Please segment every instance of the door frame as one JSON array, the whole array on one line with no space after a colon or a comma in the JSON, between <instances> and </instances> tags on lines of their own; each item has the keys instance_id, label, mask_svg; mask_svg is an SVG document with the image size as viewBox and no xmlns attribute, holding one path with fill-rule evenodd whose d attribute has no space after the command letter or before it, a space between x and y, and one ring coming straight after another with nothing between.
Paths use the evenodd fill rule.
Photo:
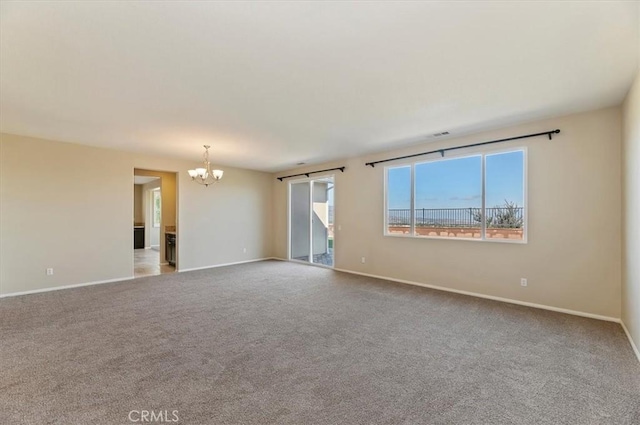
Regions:
<instances>
[{"instance_id":1,"label":"door frame","mask_svg":"<svg viewBox=\"0 0 640 425\"><path fill-rule=\"evenodd\" d=\"M134 166L131 170L131 199L135 198L133 193L135 182L135 176L159 177L160 181L160 190L162 191L164 177L163 174L175 175L175 207L176 247L175 272L181 271L179 263L180 261L179 246L180 242L180 187L183 174L179 171L162 169L158 168L141 166ZM163 247L166 243L163 237L165 230L164 216L161 210L161 222L159 232L159 253L162 254L164 252ZM131 248L131 276L135 279L135 266L133 242L133 233L129 230L132 239L130 244ZM159 265L168 264L160 254ZM147 239L146 235L148 224L145 222L145 245ZM148 211L152 214L153 208ZM161 202L165 201L161 198Z\"/></svg>"},{"instance_id":2,"label":"door frame","mask_svg":"<svg viewBox=\"0 0 640 425\"><path fill-rule=\"evenodd\" d=\"M331 269L335 269L336 238L337 234L334 228L333 252L333 265L330 266L313 262L313 227L312 223L313 215L313 181L329 178L333 181L334 201L334 226L335 228L335 189L336 185L335 178L335 174L322 174L320 175L301 179L289 180L287 186L287 260L293 262ZM309 261L293 259L291 255L291 200L292 184L307 183L310 183L310 207L309 220L310 224L309 228L310 240Z\"/></svg>"}]
</instances>

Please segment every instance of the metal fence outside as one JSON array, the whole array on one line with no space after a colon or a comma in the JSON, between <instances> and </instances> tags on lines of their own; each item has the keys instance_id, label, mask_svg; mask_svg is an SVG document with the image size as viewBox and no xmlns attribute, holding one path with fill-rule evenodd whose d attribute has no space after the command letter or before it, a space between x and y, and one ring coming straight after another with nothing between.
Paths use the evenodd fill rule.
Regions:
<instances>
[{"instance_id":1,"label":"metal fence outside","mask_svg":"<svg viewBox=\"0 0 640 425\"><path fill-rule=\"evenodd\" d=\"M416 208L414 211L415 221L415 225L419 227L448 227L452 228L473 227L480 227L482 220L482 208L442 208L438 209ZM492 208L485 208L488 228L522 228L524 220L524 207L494 207ZM411 226L411 209L387 209L387 226Z\"/></svg>"}]
</instances>

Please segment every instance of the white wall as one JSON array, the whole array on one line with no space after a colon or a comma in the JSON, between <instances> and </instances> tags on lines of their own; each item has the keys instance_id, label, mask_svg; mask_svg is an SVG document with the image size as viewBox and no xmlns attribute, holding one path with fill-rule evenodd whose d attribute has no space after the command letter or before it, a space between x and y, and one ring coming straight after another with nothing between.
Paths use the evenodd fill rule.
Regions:
<instances>
[{"instance_id":1,"label":"white wall","mask_svg":"<svg viewBox=\"0 0 640 425\"><path fill-rule=\"evenodd\" d=\"M179 234L178 251L180 270L261 258L270 257L271 183L270 174L226 167L224 179L218 184L207 188L192 182L186 172L201 160L184 161L5 134L0 135L0 295L105 280L127 278L133 275L133 236L131 218L133 207L133 169L137 168L178 172L178 230ZM54 268L54 276L46 276L44 270L49 267Z\"/></svg>"},{"instance_id":2,"label":"white wall","mask_svg":"<svg viewBox=\"0 0 640 425\"><path fill-rule=\"evenodd\" d=\"M615 107L607 109L547 120L440 142L427 143L407 149L286 171L273 175L274 236L274 255L283 258L287 256L286 183L275 180L276 176L346 165L345 173L335 173L335 268L429 284L616 318L620 318L621 280L621 109ZM563 131L551 141L545 138L529 139L501 144L499 148L524 146L528 148L529 227L527 244L513 244L448 240L414 239L383 236L383 167L365 167L366 161L458 145L556 129ZM520 287L520 277L528 277L529 287ZM360 263L361 256L368 258L365 264Z\"/></svg>"},{"instance_id":3,"label":"white wall","mask_svg":"<svg viewBox=\"0 0 640 425\"><path fill-rule=\"evenodd\" d=\"M622 305L622 319L636 346L640 348L640 71L623 105L623 224L624 228L623 245Z\"/></svg>"}]
</instances>

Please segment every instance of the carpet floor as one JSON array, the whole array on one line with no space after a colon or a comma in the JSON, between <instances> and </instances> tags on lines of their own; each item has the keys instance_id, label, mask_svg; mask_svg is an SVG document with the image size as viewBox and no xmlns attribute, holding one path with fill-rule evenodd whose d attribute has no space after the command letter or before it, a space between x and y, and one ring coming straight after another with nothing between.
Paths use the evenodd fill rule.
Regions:
<instances>
[{"instance_id":1,"label":"carpet floor","mask_svg":"<svg viewBox=\"0 0 640 425\"><path fill-rule=\"evenodd\" d=\"M0 299L0 423L10 424L129 424L147 410L180 424L634 424L640 424L640 366L620 325L611 323L336 272L332 270L284 262L268 261L221 268L149 277L132 281Z\"/></svg>"}]
</instances>

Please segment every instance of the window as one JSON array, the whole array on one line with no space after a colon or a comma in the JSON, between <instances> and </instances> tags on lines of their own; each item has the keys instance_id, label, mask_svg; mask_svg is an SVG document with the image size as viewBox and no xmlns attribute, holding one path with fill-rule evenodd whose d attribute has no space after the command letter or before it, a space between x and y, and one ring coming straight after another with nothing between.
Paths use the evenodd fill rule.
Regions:
<instances>
[{"instance_id":1,"label":"window","mask_svg":"<svg viewBox=\"0 0 640 425\"><path fill-rule=\"evenodd\" d=\"M153 210L153 227L160 227L161 217L161 193L159 189L152 190Z\"/></svg>"},{"instance_id":2,"label":"window","mask_svg":"<svg viewBox=\"0 0 640 425\"><path fill-rule=\"evenodd\" d=\"M386 168L385 234L401 236L484 240L526 241L525 178L525 150L512 151L444 159Z\"/></svg>"},{"instance_id":3,"label":"window","mask_svg":"<svg viewBox=\"0 0 640 425\"><path fill-rule=\"evenodd\" d=\"M443 160L418 164L414 165L415 181L415 236L456 237L481 238L480 222L475 220L479 217L482 206L482 156L473 156L464 158Z\"/></svg>"},{"instance_id":4,"label":"window","mask_svg":"<svg viewBox=\"0 0 640 425\"><path fill-rule=\"evenodd\" d=\"M411 205L412 201L411 192L411 166L388 168L387 173L387 206L387 232L393 234L409 234L411 230Z\"/></svg>"},{"instance_id":5,"label":"window","mask_svg":"<svg viewBox=\"0 0 640 425\"><path fill-rule=\"evenodd\" d=\"M525 215L524 204L524 151L516 151L485 156L485 212L486 222L485 239L501 239L524 240L524 219Z\"/></svg>"}]
</instances>

